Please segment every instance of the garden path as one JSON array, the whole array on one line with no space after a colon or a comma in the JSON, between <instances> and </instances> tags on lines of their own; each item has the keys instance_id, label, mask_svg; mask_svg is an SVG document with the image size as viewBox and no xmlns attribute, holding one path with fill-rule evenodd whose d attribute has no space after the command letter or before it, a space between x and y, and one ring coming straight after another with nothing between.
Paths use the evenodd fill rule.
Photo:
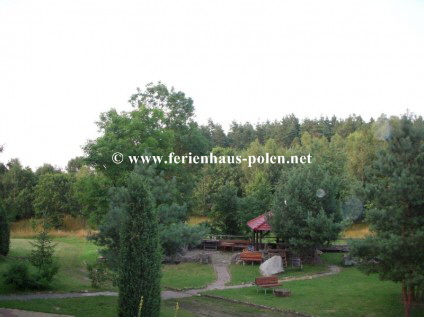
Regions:
<instances>
[{"instance_id":1,"label":"garden path","mask_svg":"<svg viewBox=\"0 0 424 317\"><path fill-rule=\"evenodd\" d=\"M216 273L216 280L204 288L179 291L168 290L162 291L162 300L173 299L188 297L198 295L202 292L210 290L215 290L236 289L240 288L251 287L253 283L249 283L237 285L226 285L226 283L230 281L231 277L228 268L230 264L232 254L224 252L212 252L212 264ZM0 300L21 300L44 299L53 299L98 296L117 296L118 292L92 292L70 293L45 293L37 294L15 295L0 295ZM328 271L305 276L283 278L280 280L287 282L297 280L305 280L336 274L340 272L340 267L331 264Z\"/></svg>"}]
</instances>

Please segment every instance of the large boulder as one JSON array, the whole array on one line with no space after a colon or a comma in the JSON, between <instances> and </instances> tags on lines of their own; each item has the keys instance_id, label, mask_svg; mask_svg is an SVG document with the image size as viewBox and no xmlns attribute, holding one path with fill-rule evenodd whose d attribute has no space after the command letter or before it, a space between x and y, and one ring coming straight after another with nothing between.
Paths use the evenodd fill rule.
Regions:
<instances>
[{"instance_id":1,"label":"large boulder","mask_svg":"<svg viewBox=\"0 0 424 317\"><path fill-rule=\"evenodd\" d=\"M261 264L259 268L260 272L262 276L269 276L283 272L284 272L283 264L281 256L276 255L270 258Z\"/></svg>"}]
</instances>

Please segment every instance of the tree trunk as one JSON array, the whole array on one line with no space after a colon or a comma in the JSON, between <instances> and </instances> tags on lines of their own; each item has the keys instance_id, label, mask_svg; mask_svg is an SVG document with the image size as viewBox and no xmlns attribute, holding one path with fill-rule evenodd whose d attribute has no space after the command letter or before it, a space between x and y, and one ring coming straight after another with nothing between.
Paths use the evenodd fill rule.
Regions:
<instances>
[{"instance_id":1,"label":"tree trunk","mask_svg":"<svg viewBox=\"0 0 424 317\"><path fill-rule=\"evenodd\" d=\"M403 282L402 291L402 297L404 305L404 317L410 317L411 306L413 297L413 288L411 287L407 287L405 282Z\"/></svg>"}]
</instances>

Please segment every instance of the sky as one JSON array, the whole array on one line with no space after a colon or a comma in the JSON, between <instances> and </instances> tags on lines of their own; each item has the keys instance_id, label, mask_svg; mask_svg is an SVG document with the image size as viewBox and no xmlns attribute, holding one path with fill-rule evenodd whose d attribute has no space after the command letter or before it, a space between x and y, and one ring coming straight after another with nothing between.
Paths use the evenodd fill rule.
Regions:
<instances>
[{"instance_id":1,"label":"sky","mask_svg":"<svg viewBox=\"0 0 424 317\"><path fill-rule=\"evenodd\" d=\"M424 1L357 0L353 1L215 0L156 0L152 1L68 0L0 0L0 145L5 145L0 161L5 163L11 158L19 158L24 165L34 168L49 163L64 168L69 159L83 154L81 146L98 136L96 123L100 114L113 107L120 111L131 110L128 100L138 87L143 88L147 83L160 81L184 92L194 100L197 121L202 124L210 118L228 128L231 121L258 123L267 120L281 119L285 115L293 113L301 119L335 115L342 118L355 113L367 120L380 114L397 115L410 111L423 116L424 86Z\"/></svg>"}]
</instances>

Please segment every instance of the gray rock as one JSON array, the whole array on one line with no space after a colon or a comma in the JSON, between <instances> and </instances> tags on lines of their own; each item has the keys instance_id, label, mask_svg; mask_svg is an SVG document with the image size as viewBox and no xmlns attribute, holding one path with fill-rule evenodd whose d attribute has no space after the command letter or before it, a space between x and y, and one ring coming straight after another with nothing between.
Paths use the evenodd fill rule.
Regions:
<instances>
[{"instance_id":1,"label":"gray rock","mask_svg":"<svg viewBox=\"0 0 424 317\"><path fill-rule=\"evenodd\" d=\"M284 270L281 256L274 256L262 263L259 268L261 275L265 276L269 276L283 272L284 272Z\"/></svg>"}]
</instances>

